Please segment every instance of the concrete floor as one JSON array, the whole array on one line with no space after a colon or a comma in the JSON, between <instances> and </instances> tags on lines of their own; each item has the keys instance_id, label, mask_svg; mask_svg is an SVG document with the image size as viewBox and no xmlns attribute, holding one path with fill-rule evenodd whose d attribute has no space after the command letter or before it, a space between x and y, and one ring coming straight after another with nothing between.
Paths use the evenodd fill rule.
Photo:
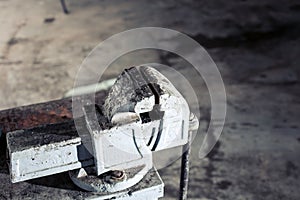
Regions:
<instances>
[{"instance_id":1,"label":"concrete floor","mask_svg":"<svg viewBox=\"0 0 300 200\"><path fill-rule=\"evenodd\" d=\"M170 65L179 72L184 74L197 92L201 112L199 137L193 142L189 199L221 199L274 200L285 199L296 200L300 199L300 154L300 127L299 123L300 115L300 66L300 11L299 1L270 1L264 0L242 1L199 1L187 0L179 2L173 1L152 2L146 1L71 1L66 0L71 11L68 16L62 13L59 1L41 0L29 0L25 2L16 0L2 1L0 3L0 108L2 109L61 98L65 92L72 88L78 68L85 57L97 44L114 34L132 28L146 26L156 26L174 29L187 34L196 40L206 48L218 66L225 84L227 96L227 114L225 127L218 143L206 159L199 160L198 154L202 136L206 129L210 115L209 95L203 81L194 76L184 61L165 52L149 51L136 52L125 56L116 61L102 79L116 77L124 67L142 63L158 62ZM62 174L17 184L10 184L6 168L0 168L0 199L62 198L71 199L84 197L84 192L80 191L71 183L66 174ZM166 185L166 199L173 199L177 198L178 176L180 161L159 171ZM177 83L183 94L185 90ZM191 108L197 107L192 103Z\"/></svg>"}]
</instances>

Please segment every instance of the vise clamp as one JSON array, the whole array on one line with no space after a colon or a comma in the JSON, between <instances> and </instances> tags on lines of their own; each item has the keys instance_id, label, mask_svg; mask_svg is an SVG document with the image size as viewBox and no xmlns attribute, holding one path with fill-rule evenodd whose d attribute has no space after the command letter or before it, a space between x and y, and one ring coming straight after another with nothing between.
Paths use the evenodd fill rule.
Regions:
<instances>
[{"instance_id":1,"label":"vise clamp","mask_svg":"<svg viewBox=\"0 0 300 200\"><path fill-rule=\"evenodd\" d=\"M73 182L81 188L87 191L96 192L98 199L118 198L123 199L157 199L163 196L163 184L153 164L152 157L152 152L183 146L187 149L190 144L191 132L198 130L198 120L191 112L186 101L167 78L153 68L146 66L140 66L127 69L123 71L109 91L102 104L88 104L82 107L84 115L74 121L53 125L17 130L6 134L11 180L14 183L68 171ZM186 183L188 168L187 152L183 155L182 179L181 186L183 198L186 198L187 183Z\"/></svg>"}]
</instances>

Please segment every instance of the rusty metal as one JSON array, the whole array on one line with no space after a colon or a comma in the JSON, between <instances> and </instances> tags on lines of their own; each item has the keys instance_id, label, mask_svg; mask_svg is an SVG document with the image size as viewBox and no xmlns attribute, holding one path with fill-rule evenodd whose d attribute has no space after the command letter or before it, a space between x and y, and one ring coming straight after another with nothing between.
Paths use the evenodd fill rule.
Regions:
<instances>
[{"instance_id":1,"label":"rusty metal","mask_svg":"<svg viewBox=\"0 0 300 200\"><path fill-rule=\"evenodd\" d=\"M44 125L51 124L66 122L73 119L72 112L72 97L67 98L36 104L14 108L0 111L0 132L5 135L8 131L9 132L17 130L26 129ZM96 93L96 98L97 104L101 105L103 100L106 95L105 90L100 92ZM79 98L84 98L84 96L79 96L75 98L81 99Z\"/></svg>"}]
</instances>

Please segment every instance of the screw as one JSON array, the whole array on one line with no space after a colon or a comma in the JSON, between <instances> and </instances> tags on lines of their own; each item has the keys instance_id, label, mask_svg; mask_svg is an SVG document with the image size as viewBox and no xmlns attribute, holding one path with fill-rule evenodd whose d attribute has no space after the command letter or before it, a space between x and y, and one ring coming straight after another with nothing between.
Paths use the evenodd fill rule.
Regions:
<instances>
[{"instance_id":1,"label":"screw","mask_svg":"<svg viewBox=\"0 0 300 200\"><path fill-rule=\"evenodd\" d=\"M121 179L124 177L125 173L122 171L118 170L114 170L113 172L112 170L110 175L112 178Z\"/></svg>"},{"instance_id":2,"label":"screw","mask_svg":"<svg viewBox=\"0 0 300 200\"><path fill-rule=\"evenodd\" d=\"M125 179L125 173L124 171L116 170L111 170L113 171L106 172L106 173L101 175L104 180L109 183L114 183L122 181Z\"/></svg>"}]
</instances>

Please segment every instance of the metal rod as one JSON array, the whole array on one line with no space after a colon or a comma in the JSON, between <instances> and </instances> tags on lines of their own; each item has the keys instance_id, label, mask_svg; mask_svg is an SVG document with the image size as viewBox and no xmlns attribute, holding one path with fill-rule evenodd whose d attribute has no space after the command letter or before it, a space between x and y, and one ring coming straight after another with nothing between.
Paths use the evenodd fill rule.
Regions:
<instances>
[{"instance_id":1,"label":"metal rod","mask_svg":"<svg viewBox=\"0 0 300 200\"><path fill-rule=\"evenodd\" d=\"M187 200L188 189L189 173L189 160L191 149L191 142L192 132L190 131L188 135L188 143L184 145L182 149L183 153L181 160L181 170L180 183L179 196L179 200Z\"/></svg>"},{"instance_id":2,"label":"metal rod","mask_svg":"<svg viewBox=\"0 0 300 200\"><path fill-rule=\"evenodd\" d=\"M62 7L63 10L65 14L69 14L69 12L66 5L65 0L60 0Z\"/></svg>"}]
</instances>

